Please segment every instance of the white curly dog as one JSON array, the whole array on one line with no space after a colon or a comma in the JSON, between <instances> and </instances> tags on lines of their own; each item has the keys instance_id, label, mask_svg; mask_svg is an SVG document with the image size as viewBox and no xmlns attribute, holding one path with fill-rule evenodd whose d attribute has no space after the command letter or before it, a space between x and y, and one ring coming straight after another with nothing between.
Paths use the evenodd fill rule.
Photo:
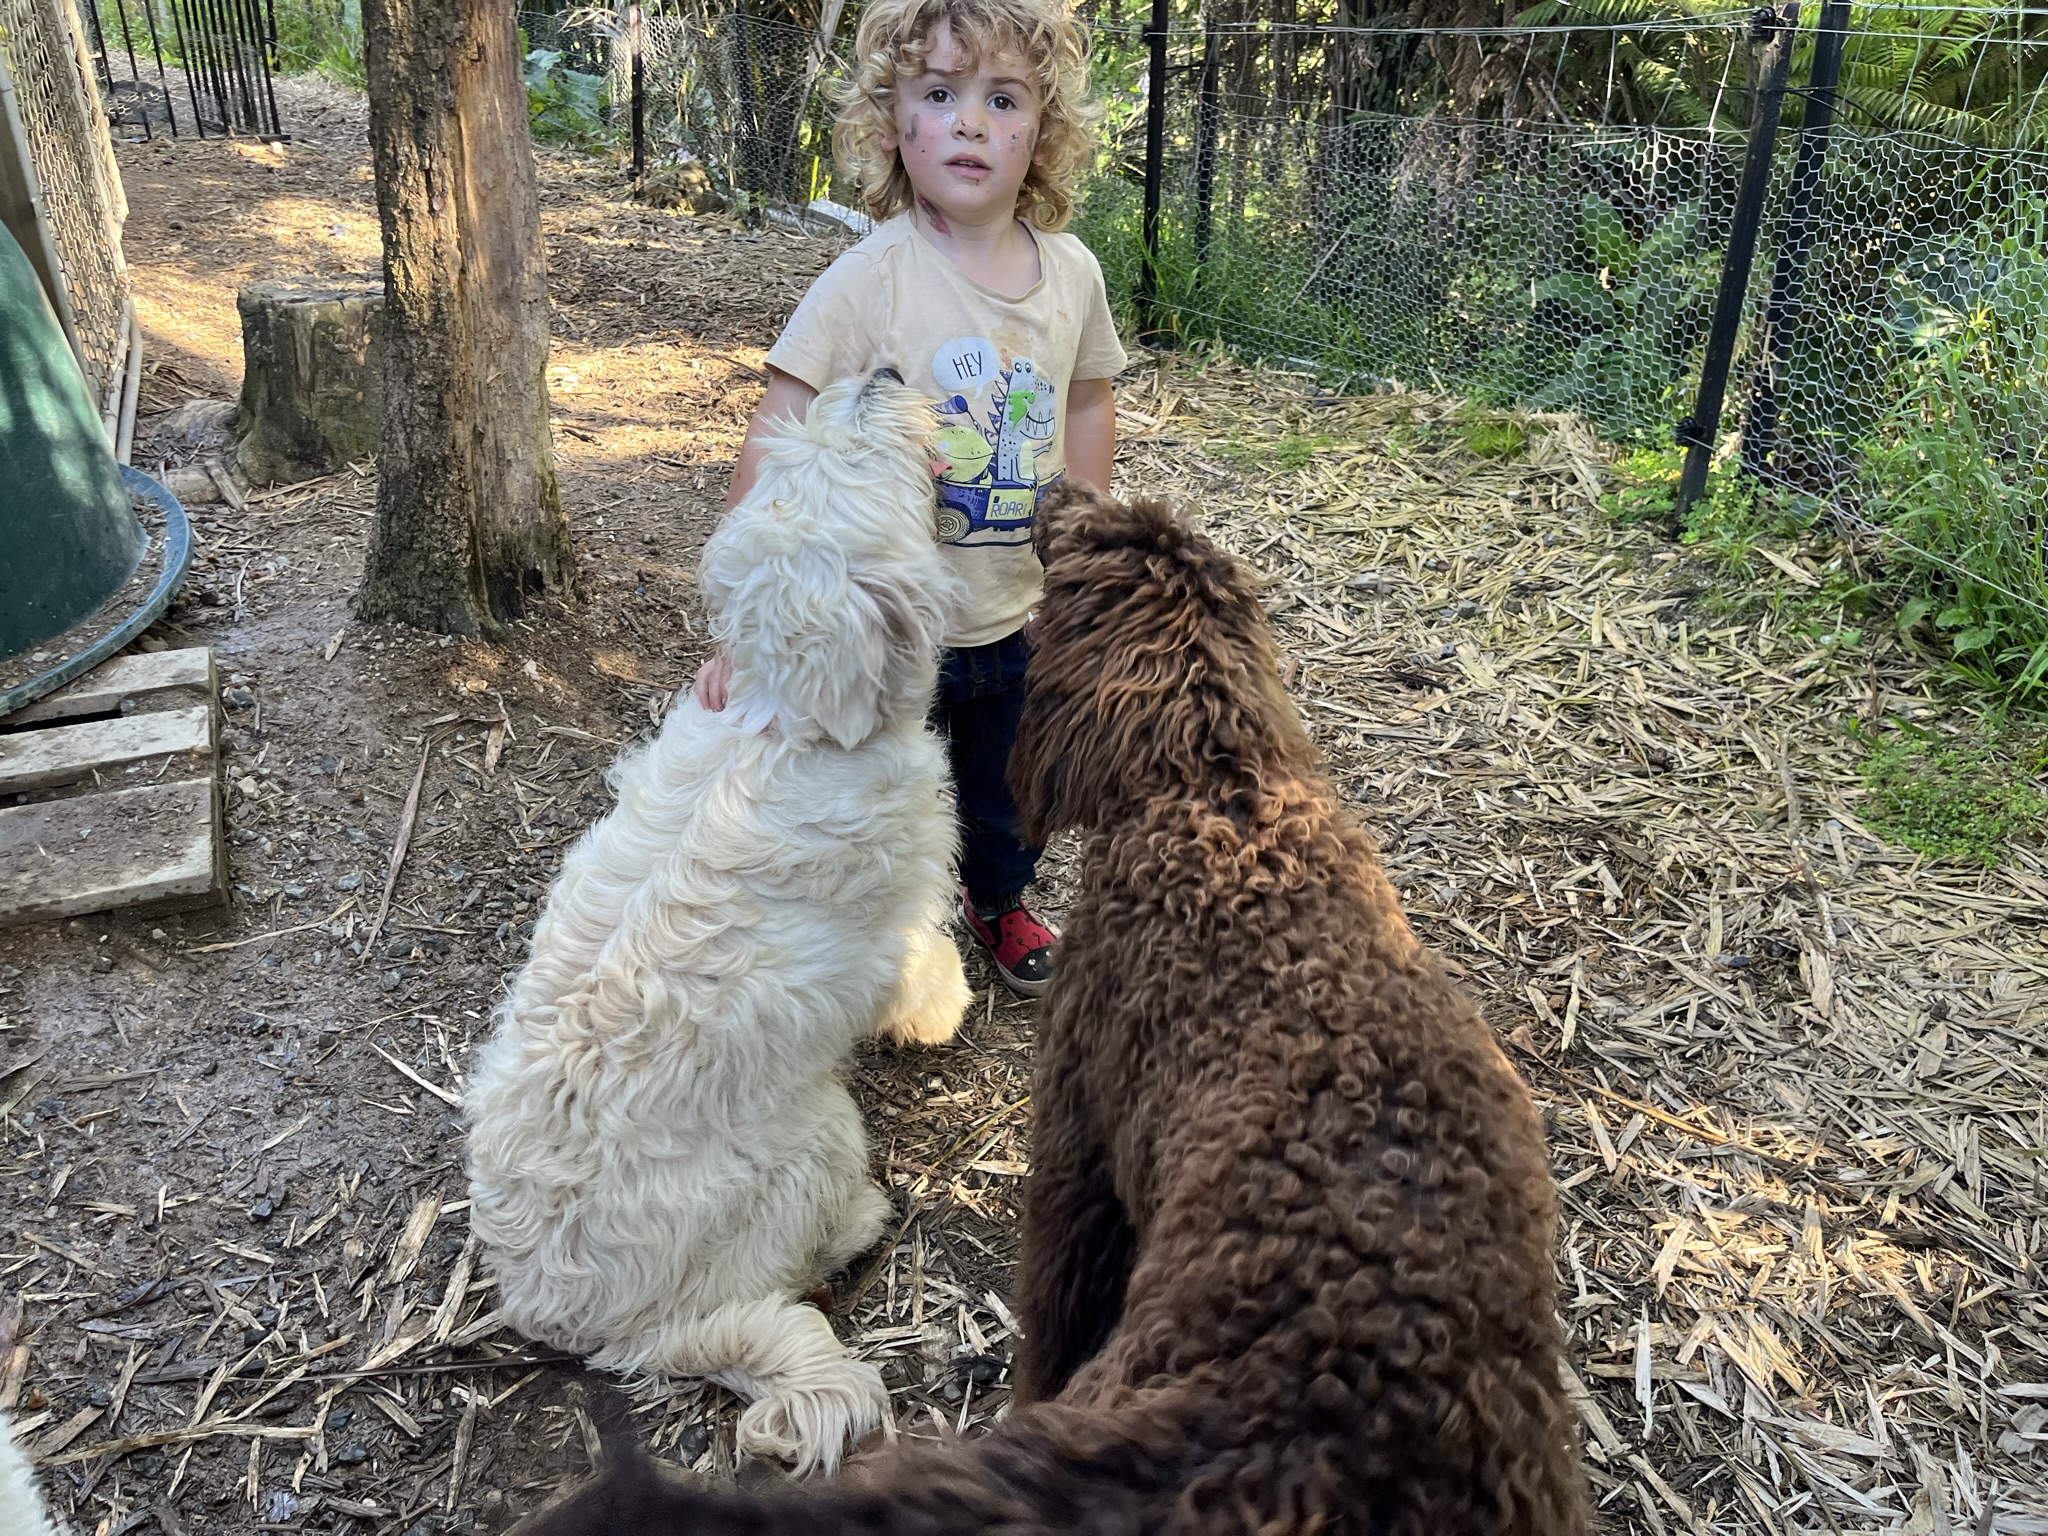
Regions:
<instances>
[{"instance_id":1,"label":"white curly dog","mask_svg":"<svg viewBox=\"0 0 2048 1536\"><path fill-rule=\"evenodd\" d=\"M12 1437L5 1413L0 1411L0 1536L56 1536L28 1459Z\"/></svg>"},{"instance_id":2,"label":"white curly dog","mask_svg":"<svg viewBox=\"0 0 2048 1536\"><path fill-rule=\"evenodd\" d=\"M57 1536L57 1529L49 1516L31 1464L13 1436L6 1411L0 1409L0 1536ZM6 1357L14 1343L14 1320L4 1308L0 1308L0 1360Z\"/></svg>"},{"instance_id":3,"label":"white curly dog","mask_svg":"<svg viewBox=\"0 0 2048 1536\"><path fill-rule=\"evenodd\" d=\"M945 928L955 836L941 746L925 727L940 638L959 591L935 544L929 445L934 419L924 398L880 375L831 386L769 446L755 487L704 546L700 575L713 629L733 665L727 709L713 714L690 699L671 712L655 740L614 767L617 806L567 854L520 972L469 1077L466 1099L472 1224L493 1263L503 1315L522 1332L620 1372L711 1377L751 1400L738 1423L740 1449L829 1470L889 1406L878 1370L849 1356L820 1310L794 1299L878 1240L891 1207L869 1178L863 1127L838 1071L863 1034L932 1045L951 1038L969 999L958 953Z\"/></svg>"}]
</instances>

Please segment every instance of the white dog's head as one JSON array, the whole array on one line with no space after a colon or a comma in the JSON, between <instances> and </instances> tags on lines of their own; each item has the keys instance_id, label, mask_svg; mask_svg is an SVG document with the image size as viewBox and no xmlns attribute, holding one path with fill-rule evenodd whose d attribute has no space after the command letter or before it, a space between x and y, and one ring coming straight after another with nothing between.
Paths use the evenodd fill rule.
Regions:
<instances>
[{"instance_id":1,"label":"white dog's head","mask_svg":"<svg viewBox=\"0 0 2048 1536\"><path fill-rule=\"evenodd\" d=\"M935 510L930 451L936 420L927 400L886 372L836 383L815 398L804 421L790 423L768 441L755 485L705 545L700 577L714 636L732 661L734 705L772 708L783 732L799 739L821 732L843 747L858 746L887 722L922 717L934 685L937 647L961 593L935 542Z\"/></svg>"}]
</instances>

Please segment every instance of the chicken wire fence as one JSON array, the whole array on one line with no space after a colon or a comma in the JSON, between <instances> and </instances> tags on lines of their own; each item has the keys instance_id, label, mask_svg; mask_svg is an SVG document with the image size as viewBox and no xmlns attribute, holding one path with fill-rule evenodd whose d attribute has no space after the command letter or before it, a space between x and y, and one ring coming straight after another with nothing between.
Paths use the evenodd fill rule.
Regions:
<instances>
[{"instance_id":1,"label":"chicken wire fence","mask_svg":"<svg viewBox=\"0 0 2048 1536\"><path fill-rule=\"evenodd\" d=\"M1745 157L1758 142L1764 37L1750 13L1651 26L1304 30L1277 49L1276 28L1171 33L1154 275L1159 300L1147 320L1172 340L1212 335L1339 383L1432 386L1487 402L1583 413L1623 442L1670 443L1693 408L1739 210ZM1812 26L1804 32L1767 169L1749 278L1728 297L1736 326L1717 452L1758 479L1867 521L1932 471L1970 482L2004 538L2032 550L2030 600L2041 600L2042 495L2048 484L2048 108L2034 112L2048 80L2047 12L1982 13L1974 36L1931 32L1918 12L1842 19L1832 123L1813 88ZM1113 286L1137 287L1145 265L1138 112L1128 112L1080 221ZM1947 468L1925 461L1945 441Z\"/></svg>"},{"instance_id":2,"label":"chicken wire fence","mask_svg":"<svg viewBox=\"0 0 2048 1536\"><path fill-rule=\"evenodd\" d=\"M700 162L721 192L734 202L805 202L828 193L832 178L829 89L843 66L811 30L744 11L710 16L649 6L639 22L644 130L649 144L671 156L688 155ZM632 99L632 33L622 28L613 37L610 99L622 127Z\"/></svg>"},{"instance_id":3,"label":"chicken wire fence","mask_svg":"<svg viewBox=\"0 0 2048 1536\"><path fill-rule=\"evenodd\" d=\"M12 99L0 130L0 153L13 159L3 180L25 194L29 207L16 214L28 228L22 242L53 291L51 297L96 398L111 416L118 403L131 337L128 282L119 241L127 209L105 122L85 70L88 53L75 9L63 0L0 0L0 56Z\"/></svg>"},{"instance_id":4,"label":"chicken wire fence","mask_svg":"<svg viewBox=\"0 0 2048 1536\"><path fill-rule=\"evenodd\" d=\"M1147 70L1150 31L1097 16L1097 82L1108 109L1104 148L1074 227L1100 257L1113 299L1138 328L1167 343L1217 338L1243 353L1300 368L1332 387L1430 387L1492 405L1582 413L1620 443L1667 450L1687 433L1719 307L1732 329L1714 458L1796 501L1869 528L1980 591L2048 618L2048 517L2048 10L1783 7L1782 127L1771 135L1770 11L1581 25L1561 0L1522 12L1526 25L1468 28L1210 22L1166 29L1164 73ZM829 92L842 67L809 30L756 16L649 13L641 40L646 133L655 154L692 154L726 193L796 203L832 193ZM1722 297L1752 146L1762 155L1748 277ZM1145 134L1156 78L1164 83L1148 302ZM629 101L625 34L614 43L614 102Z\"/></svg>"}]
</instances>

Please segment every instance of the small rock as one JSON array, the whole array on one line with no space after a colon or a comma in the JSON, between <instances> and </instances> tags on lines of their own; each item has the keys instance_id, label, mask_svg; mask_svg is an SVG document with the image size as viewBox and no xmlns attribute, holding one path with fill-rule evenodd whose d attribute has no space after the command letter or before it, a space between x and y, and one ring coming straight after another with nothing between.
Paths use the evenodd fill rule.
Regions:
<instances>
[{"instance_id":1,"label":"small rock","mask_svg":"<svg viewBox=\"0 0 2048 1536\"><path fill-rule=\"evenodd\" d=\"M1445 642L1438 648L1438 659L1447 659L1454 658L1458 653L1458 645L1454 642Z\"/></svg>"},{"instance_id":2,"label":"small rock","mask_svg":"<svg viewBox=\"0 0 2048 1536\"><path fill-rule=\"evenodd\" d=\"M368 833L363 828L351 826L345 829L345 836L349 842L360 845L367 844L370 840Z\"/></svg>"},{"instance_id":3,"label":"small rock","mask_svg":"<svg viewBox=\"0 0 2048 1536\"><path fill-rule=\"evenodd\" d=\"M988 1387L999 1381L1007 1368L1007 1363L999 1357L988 1355L976 1355L963 1362L965 1375L976 1387Z\"/></svg>"},{"instance_id":4,"label":"small rock","mask_svg":"<svg viewBox=\"0 0 2048 1536\"><path fill-rule=\"evenodd\" d=\"M326 1422L326 1429L337 1431L345 1428L352 1419L353 1415L353 1410L345 1406L332 1409L328 1415Z\"/></svg>"},{"instance_id":5,"label":"small rock","mask_svg":"<svg viewBox=\"0 0 2048 1536\"><path fill-rule=\"evenodd\" d=\"M90 1406L102 1408L107 1407L111 1401L111 1393L105 1386L94 1385L87 1393L86 1400Z\"/></svg>"},{"instance_id":6,"label":"small rock","mask_svg":"<svg viewBox=\"0 0 2048 1536\"><path fill-rule=\"evenodd\" d=\"M363 875L359 872L352 871L336 878L333 882L333 889L339 892L350 892L357 889L362 885Z\"/></svg>"},{"instance_id":7,"label":"small rock","mask_svg":"<svg viewBox=\"0 0 2048 1536\"><path fill-rule=\"evenodd\" d=\"M145 1478L152 1478L161 1475L166 1465L166 1459L163 1455L153 1452L145 1452L130 1459L127 1465L138 1475Z\"/></svg>"},{"instance_id":8,"label":"small rock","mask_svg":"<svg viewBox=\"0 0 2048 1536\"><path fill-rule=\"evenodd\" d=\"M444 871L448 880L452 883L459 884L468 878L469 872L466 865L459 860L450 860L444 866Z\"/></svg>"},{"instance_id":9,"label":"small rock","mask_svg":"<svg viewBox=\"0 0 2048 1536\"><path fill-rule=\"evenodd\" d=\"M230 686L222 691L222 703L229 709L241 711L253 708L256 702L253 692L246 687Z\"/></svg>"},{"instance_id":10,"label":"small rock","mask_svg":"<svg viewBox=\"0 0 2048 1536\"><path fill-rule=\"evenodd\" d=\"M272 1524L281 1524L293 1518L300 1506L300 1501L289 1492L282 1490L274 1490L269 1493L266 1508L267 1521Z\"/></svg>"},{"instance_id":11,"label":"small rock","mask_svg":"<svg viewBox=\"0 0 2048 1536\"><path fill-rule=\"evenodd\" d=\"M154 425L159 434L166 434L187 447L210 449L225 446L232 435L238 411L236 402L210 399L192 399L184 402L161 417Z\"/></svg>"},{"instance_id":12,"label":"small rock","mask_svg":"<svg viewBox=\"0 0 2048 1536\"><path fill-rule=\"evenodd\" d=\"M288 899L301 900L305 898L309 892L309 888L303 884L295 883L288 883L283 888L283 892Z\"/></svg>"},{"instance_id":13,"label":"small rock","mask_svg":"<svg viewBox=\"0 0 2048 1536\"><path fill-rule=\"evenodd\" d=\"M711 1444L712 1428L708 1423L695 1423L684 1428L677 1439L674 1450L675 1457L681 1465L689 1466L702 1457Z\"/></svg>"},{"instance_id":14,"label":"small rock","mask_svg":"<svg viewBox=\"0 0 2048 1536\"><path fill-rule=\"evenodd\" d=\"M245 775L236 781L236 788L246 798L255 798L260 792L260 786L253 775Z\"/></svg>"},{"instance_id":15,"label":"small rock","mask_svg":"<svg viewBox=\"0 0 2048 1536\"><path fill-rule=\"evenodd\" d=\"M1482 611L1480 604L1475 601L1465 600L1457 604L1454 612L1457 619L1468 620L1479 616Z\"/></svg>"},{"instance_id":16,"label":"small rock","mask_svg":"<svg viewBox=\"0 0 2048 1536\"><path fill-rule=\"evenodd\" d=\"M274 1213L274 1207L271 1199L267 1196L256 1200L249 1213L252 1219L259 1222L268 1221Z\"/></svg>"},{"instance_id":17,"label":"small rock","mask_svg":"<svg viewBox=\"0 0 2048 1536\"><path fill-rule=\"evenodd\" d=\"M114 968L114 960L112 956L103 952L95 954L90 968L96 973L103 974L111 972Z\"/></svg>"},{"instance_id":18,"label":"small rock","mask_svg":"<svg viewBox=\"0 0 2048 1536\"><path fill-rule=\"evenodd\" d=\"M367 1448L359 1441L352 1441L335 1452L333 1458L334 1462L343 1465L359 1465L368 1460L370 1454Z\"/></svg>"}]
</instances>

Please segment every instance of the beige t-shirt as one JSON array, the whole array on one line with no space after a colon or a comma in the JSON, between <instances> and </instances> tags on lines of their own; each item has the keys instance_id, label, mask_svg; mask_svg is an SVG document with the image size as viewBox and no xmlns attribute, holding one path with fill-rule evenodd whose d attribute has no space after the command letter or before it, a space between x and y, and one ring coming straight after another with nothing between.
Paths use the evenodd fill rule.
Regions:
<instances>
[{"instance_id":1,"label":"beige t-shirt","mask_svg":"<svg viewBox=\"0 0 2048 1536\"><path fill-rule=\"evenodd\" d=\"M1128 361L1114 330L1098 263L1073 235L1032 232L1040 253L1041 280L1020 298L1006 298L972 281L924 236L906 213L883 223L817 278L767 357L767 363L820 390L842 378L893 366L909 385L931 394L941 418L939 454L952 465L938 481L938 533L953 563L969 584L969 603L946 640L955 648L990 643L1018 630L1042 593L1042 572L1030 542L1037 492L1063 473L1067 388L1073 379L1112 378Z\"/></svg>"}]
</instances>

